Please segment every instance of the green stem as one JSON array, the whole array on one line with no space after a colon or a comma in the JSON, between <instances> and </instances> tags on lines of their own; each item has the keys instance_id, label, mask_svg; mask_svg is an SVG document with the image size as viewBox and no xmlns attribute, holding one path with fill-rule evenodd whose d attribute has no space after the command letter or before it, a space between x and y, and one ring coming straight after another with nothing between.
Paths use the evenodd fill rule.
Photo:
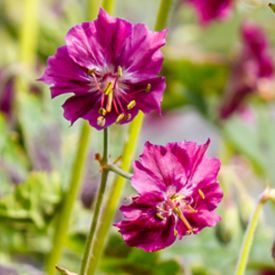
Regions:
<instances>
[{"instance_id":1,"label":"green stem","mask_svg":"<svg viewBox=\"0 0 275 275\"><path fill-rule=\"evenodd\" d=\"M262 194L259 199L255 209L251 216L250 220L245 233L242 245L239 256L235 274L238 275L243 275L246 269L247 264L249 255L252 245L256 229L264 204L269 200L274 200L275 196L275 189L266 189Z\"/></svg>"},{"instance_id":2,"label":"green stem","mask_svg":"<svg viewBox=\"0 0 275 275\"><path fill-rule=\"evenodd\" d=\"M98 11L99 5L100 7L101 0L87 0L87 10L86 8L87 13L86 16L87 20L94 20L96 18Z\"/></svg>"},{"instance_id":3,"label":"green stem","mask_svg":"<svg viewBox=\"0 0 275 275\"><path fill-rule=\"evenodd\" d=\"M115 173L125 178L126 179L131 180L131 179L133 175L122 169L114 165L110 164L108 164L107 166L106 164L106 169Z\"/></svg>"},{"instance_id":4,"label":"green stem","mask_svg":"<svg viewBox=\"0 0 275 275\"><path fill-rule=\"evenodd\" d=\"M123 177L117 176L112 186L107 199L106 206L103 213L100 225L95 234L91 249L93 257L89 262L89 273L86 275L94 275L100 258L103 251L109 229L111 225L114 215L117 210L120 199L121 198L125 182L125 180ZM144 117L142 113L139 113L138 115L130 126L129 131L129 136L128 140L125 145L123 151L121 167L124 170L128 171L130 168L132 159L134 154L136 150L138 139Z\"/></svg>"},{"instance_id":5,"label":"green stem","mask_svg":"<svg viewBox=\"0 0 275 275\"><path fill-rule=\"evenodd\" d=\"M90 136L90 127L88 123L84 121L81 131L79 140L79 144L74 161L72 169L70 181L68 189L64 197L64 201L59 218L58 218L54 234L53 241L53 248L47 260L46 266L47 274L51 275L55 274L55 266L60 260L66 239L74 204L78 196L86 161L88 153Z\"/></svg>"},{"instance_id":6,"label":"green stem","mask_svg":"<svg viewBox=\"0 0 275 275\"><path fill-rule=\"evenodd\" d=\"M110 14L112 14L113 10L115 6L116 0L103 0L102 7Z\"/></svg>"},{"instance_id":7,"label":"green stem","mask_svg":"<svg viewBox=\"0 0 275 275\"><path fill-rule=\"evenodd\" d=\"M36 51L38 39L38 25L39 27L38 20L38 8L39 0L25 0L24 3L24 13L21 31L20 34L20 61L25 65L30 66L34 65L36 56Z\"/></svg>"},{"instance_id":8,"label":"green stem","mask_svg":"<svg viewBox=\"0 0 275 275\"><path fill-rule=\"evenodd\" d=\"M106 187L108 176L109 169L103 169L101 177L101 181L100 185L95 202L95 206L93 218L90 229L84 252L83 261L82 259L80 274L81 275L90 274L86 272L89 272L88 267L89 269L88 263L89 259L93 257L93 253L90 248L91 248L91 243L92 243L95 231L98 221L101 208ZM103 140L103 152L102 163L107 163L108 159L108 132L107 128L104 129Z\"/></svg>"},{"instance_id":9,"label":"green stem","mask_svg":"<svg viewBox=\"0 0 275 275\"><path fill-rule=\"evenodd\" d=\"M39 27L38 20L38 14L39 0L24 0L22 22L20 32L19 49L18 60L24 71L28 72L34 69L36 58L36 52L38 41L38 31ZM15 99L12 106L15 112L20 124L20 107L23 100L23 96L28 92L28 83L26 79L25 75L21 74L17 76L16 85L16 90ZM24 132L24 141L27 142Z\"/></svg>"},{"instance_id":10,"label":"green stem","mask_svg":"<svg viewBox=\"0 0 275 275\"><path fill-rule=\"evenodd\" d=\"M173 0L161 0L158 13L157 18L154 29L156 30L154 31L159 31L163 29L167 26L169 14L169 12L172 6Z\"/></svg>"}]
</instances>

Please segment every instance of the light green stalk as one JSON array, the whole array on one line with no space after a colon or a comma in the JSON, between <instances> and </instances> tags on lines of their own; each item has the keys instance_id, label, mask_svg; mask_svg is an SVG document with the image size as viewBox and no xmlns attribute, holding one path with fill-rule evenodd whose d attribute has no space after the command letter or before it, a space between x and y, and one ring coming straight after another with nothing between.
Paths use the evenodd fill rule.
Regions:
<instances>
[{"instance_id":1,"label":"light green stalk","mask_svg":"<svg viewBox=\"0 0 275 275\"><path fill-rule=\"evenodd\" d=\"M39 26L38 21L38 10L39 0L24 0L24 4L23 17L22 27L20 33L20 60L23 64L28 66L32 66L35 64L36 52L38 40L38 30Z\"/></svg>"},{"instance_id":2,"label":"light green stalk","mask_svg":"<svg viewBox=\"0 0 275 275\"><path fill-rule=\"evenodd\" d=\"M87 7L86 12L87 12L86 16L87 20L91 20L95 19L98 13L98 9L101 4L102 0L87 0Z\"/></svg>"},{"instance_id":3,"label":"light green stalk","mask_svg":"<svg viewBox=\"0 0 275 275\"><path fill-rule=\"evenodd\" d=\"M118 209L118 205L120 201L124 187L126 179L120 176L117 176L109 192L104 210L101 216L101 219L95 233L92 244L89 262L89 266L87 275L94 275L96 271L97 266L103 252L106 241L108 236L108 232L112 222L114 215ZM140 112L131 124L129 128L129 134L128 139L124 146L122 157L121 169L129 172L134 155L136 151L137 144L143 122L144 115ZM164 29L166 25L168 20L169 12L172 5L172 0L161 0L160 7L158 13L157 20L155 26L155 30L159 30Z\"/></svg>"},{"instance_id":4,"label":"light green stalk","mask_svg":"<svg viewBox=\"0 0 275 275\"><path fill-rule=\"evenodd\" d=\"M251 216L250 220L245 233L237 264L235 274L238 275L244 275L245 273L246 268L250 251L252 246L255 233L262 210L264 205L267 201L271 200L275 201L275 189L266 189L260 197L254 211Z\"/></svg>"},{"instance_id":5,"label":"light green stalk","mask_svg":"<svg viewBox=\"0 0 275 275\"><path fill-rule=\"evenodd\" d=\"M38 31L39 27L38 20L38 12L39 0L24 0L23 5L23 14L20 33L19 50L18 59L21 67L20 71L26 71L28 72L34 69L35 65L37 49L38 39ZM14 105L15 111L19 112L21 98L24 94L28 92L28 84L25 76L21 74L17 77L16 86L16 99Z\"/></svg>"},{"instance_id":6,"label":"light green stalk","mask_svg":"<svg viewBox=\"0 0 275 275\"><path fill-rule=\"evenodd\" d=\"M102 7L110 14L112 14L116 3L116 0L103 0Z\"/></svg>"}]
</instances>

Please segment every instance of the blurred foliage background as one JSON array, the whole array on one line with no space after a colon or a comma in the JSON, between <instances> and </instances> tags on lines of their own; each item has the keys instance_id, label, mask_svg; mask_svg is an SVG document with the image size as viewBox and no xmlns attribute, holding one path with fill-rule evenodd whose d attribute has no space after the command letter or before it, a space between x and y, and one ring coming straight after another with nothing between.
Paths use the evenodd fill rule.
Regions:
<instances>
[{"instance_id":1,"label":"blurred foliage background","mask_svg":"<svg viewBox=\"0 0 275 275\"><path fill-rule=\"evenodd\" d=\"M249 96L245 102L245 112L237 112L226 120L219 119L219 111L224 98L233 64L238 58L242 43L239 29L243 21L250 20L265 29L274 57L275 37L275 16L264 0L240 0L235 3L230 17L224 22L213 22L205 28L199 25L195 12L191 7L175 1L170 17L168 43L164 50L165 60L162 74L166 76L167 84L161 118L154 114L146 118L140 140L139 153L146 139L154 143L165 143L172 140L193 140L203 143L209 136L212 141L211 154L221 157L223 164L220 180L226 195L218 213L224 218L216 230L206 228L200 235L187 237L166 250L156 253L148 253L127 247L113 228L100 268L99 274L158 274L231 275L233 271L248 218L259 194L267 185L275 187L275 85L273 81ZM88 13L85 0L49 0L37 1L37 9L27 16L24 12L24 1L14 0L0 0L0 7L0 181L0 274L43 274L43 263L51 248L51 239L55 222L58 217L66 188L77 141L81 121L72 126L63 118L61 104L65 100L64 95L51 101L49 89L38 82L49 55L53 54L56 48L64 43L64 36L70 27L87 19ZM93 130L91 140L91 146L81 193L75 209L69 237L61 264L71 270L78 270L91 217L91 207L99 179L99 166L94 160L94 153L101 151L101 134ZM254 243L247 274L268 274L263 272L269 269L270 274L275 274L274 262L271 251L275 232L275 206L270 204L266 206ZM159 4L159 0L117 0L114 14L132 21L146 23L152 28ZM120 153L127 131L127 126L112 126L110 141L111 157L115 159ZM23 29L25 20L34 20L30 30ZM125 190L124 199L133 192L129 184ZM24 31L28 33L29 41L22 39ZM25 46L29 49L27 56L21 53Z\"/></svg>"}]
</instances>

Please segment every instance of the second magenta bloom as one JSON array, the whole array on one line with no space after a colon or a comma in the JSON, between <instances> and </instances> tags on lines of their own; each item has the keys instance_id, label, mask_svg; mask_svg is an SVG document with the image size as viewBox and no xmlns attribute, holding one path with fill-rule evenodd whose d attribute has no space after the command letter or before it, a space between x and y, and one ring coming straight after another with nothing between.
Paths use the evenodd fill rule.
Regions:
<instances>
[{"instance_id":1,"label":"second magenta bloom","mask_svg":"<svg viewBox=\"0 0 275 275\"><path fill-rule=\"evenodd\" d=\"M135 162L134 169L134 175L132 179L132 184L139 194L134 197L131 204L122 206L121 209L126 219L116 224L124 239L129 246L138 247L150 252L162 249L170 245L175 241L178 236L181 239L184 235L195 234L201 231L204 227L216 225L220 218L214 211L223 196L222 191L217 181L217 175L220 168L220 161L215 158L208 158L205 153L209 145L209 140L203 145L198 145L193 142L182 142L170 143L165 146L154 145L147 142L142 155L139 160Z\"/></svg>"}]
</instances>

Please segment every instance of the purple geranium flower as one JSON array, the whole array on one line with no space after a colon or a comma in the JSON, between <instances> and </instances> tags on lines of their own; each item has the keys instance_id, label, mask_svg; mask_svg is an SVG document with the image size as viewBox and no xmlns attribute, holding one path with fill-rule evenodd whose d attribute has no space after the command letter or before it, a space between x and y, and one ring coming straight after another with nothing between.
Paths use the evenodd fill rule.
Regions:
<instances>
[{"instance_id":1,"label":"purple geranium flower","mask_svg":"<svg viewBox=\"0 0 275 275\"><path fill-rule=\"evenodd\" d=\"M243 42L243 46L240 57L237 60L233 67L226 94L221 109L220 114L221 118L227 118L232 115L236 110L242 111L244 108L243 104L248 95L256 91L258 82L261 79L271 78L273 74L273 64L272 57L269 52L269 47L267 39L262 29L259 27L250 23L244 23L241 29L242 38Z\"/></svg>"},{"instance_id":2,"label":"purple geranium flower","mask_svg":"<svg viewBox=\"0 0 275 275\"><path fill-rule=\"evenodd\" d=\"M187 0L188 3L194 6L199 16L200 21L202 25L206 25L210 23L212 20L219 19L223 19L227 17L230 12L233 2L232 0Z\"/></svg>"},{"instance_id":3,"label":"purple geranium flower","mask_svg":"<svg viewBox=\"0 0 275 275\"><path fill-rule=\"evenodd\" d=\"M132 24L125 20L111 17L101 8L98 17L95 21L82 23L71 28L66 37L66 45L58 48L56 54L48 59L48 66L41 80L50 85L52 97L67 93L74 93L63 105L65 117L72 123L81 117L89 121L91 125L98 129L102 129L116 122L122 124L131 121L140 110L146 113L155 110L160 111L160 105L165 87L165 78L158 76L163 62L163 56L160 49L165 43L166 30L159 32L152 32L143 24Z\"/></svg>"},{"instance_id":4,"label":"purple geranium flower","mask_svg":"<svg viewBox=\"0 0 275 275\"><path fill-rule=\"evenodd\" d=\"M214 211L223 196L222 192L217 181L217 175L220 168L220 161L215 158L209 158L204 155L209 145L209 140L203 145L198 145L193 142L180 142L170 143L165 146L154 145L147 142L140 158L134 165L134 174L132 180L133 187L137 190L138 195L134 197L131 204L125 205L120 208L124 215L125 219L116 225L128 245L141 248L150 252L162 249L170 245L176 240L177 236L181 239L184 235L195 234L201 231L204 227L216 225L220 218Z\"/></svg>"}]
</instances>

